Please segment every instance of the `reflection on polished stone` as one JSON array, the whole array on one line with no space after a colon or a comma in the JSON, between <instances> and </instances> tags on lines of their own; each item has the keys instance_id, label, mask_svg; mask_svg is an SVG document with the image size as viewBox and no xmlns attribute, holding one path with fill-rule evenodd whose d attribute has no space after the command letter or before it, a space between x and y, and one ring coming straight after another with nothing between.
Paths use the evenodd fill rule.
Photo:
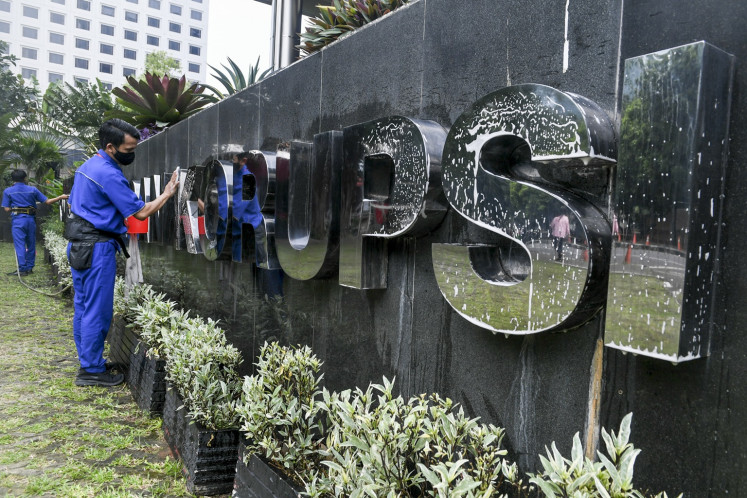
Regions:
<instances>
[{"instance_id":1,"label":"reflection on polished stone","mask_svg":"<svg viewBox=\"0 0 747 498\"><path fill-rule=\"evenodd\" d=\"M471 322L489 330L509 334L524 334L572 328L588 320L603 306L610 241L610 225L600 209L591 202L606 198L607 179L616 155L613 128L603 111L588 99L540 85L518 85L497 91L479 100L455 122L446 141L443 160L444 190L449 202L461 215L489 232L496 241L490 244L433 244L434 269L440 290L455 311ZM568 182L574 177L585 177L584 182ZM575 193L566 189L576 183Z\"/></svg>"},{"instance_id":2,"label":"reflection on polished stone","mask_svg":"<svg viewBox=\"0 0 747 498\"><path fill-rule=\"evenodd\" d=\"M606 319L605 343L610 347L676 362L708 355L713 318L713 287L720 247L721 210L730 96L734 58L703 41L626 60L623 88L620 155L613 212L613 235L616 240L612 260Z\"/></svg>"},{"instance_id":3,"label":"reflection on polished stone","mask_svg":"<svg viewBox=\"0 0 747 498\"><path fill-rule=\"evenodd\" d=\"M340 285L361 289L385 288L388 268L387 239L405 235L417 236L428 232L441 223L446 212L446 204L440 184L441 174L441 154L446 133L437 123L394 116L349 127L343 130L344 158L341 182L339 280Z\"/></svg>"},{"instance_id":4,"label":"reflection on polished stone","mask_svg":"<svg viewBox=\"0 0 747 498\"><path fill-rule=\"evenodd\" d=\"M277 177L275 240L279 262L286 273L293 278L300 280L328 277L336 271L338 263L339 233L340 177L342 166L342 132L334 131L315 135L313 143L291 142L290 158L278 158L276 163Z\"/></svg>"}]
</instances>

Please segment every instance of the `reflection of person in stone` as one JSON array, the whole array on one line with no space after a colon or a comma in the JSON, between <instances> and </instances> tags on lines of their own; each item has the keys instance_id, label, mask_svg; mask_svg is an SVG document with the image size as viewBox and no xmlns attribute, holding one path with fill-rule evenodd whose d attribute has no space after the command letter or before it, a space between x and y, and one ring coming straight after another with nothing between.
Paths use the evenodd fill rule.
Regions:
<instances>
[{"instance_id":1,"label":"reflection of person in stone","mask_svg":"<svg viewBox=\"0 0 747 498\"><path fill-rule=\"evenodd\" d=\"M67 251L73 277L74 297L73 335L81 365L74 383L78 386L113 386L123 383L124 375L112 373L103 356L104 344L113 314L113 296L116 267L116 252L122 250L127 254L122 237L127 231L123 221L130 216L142 221L159 210L177 191L178 179L175 171L159 197L147 203L139 199L132 189L122 171L122 167L131 164L135 157L135 150L140 136L138 130L120 119L112 119L102 124L99 130L100 150L76 170L70 197L71 214L66 222L65 235L69 242Z\"/></svg>"},{"instance_id":2,"label":"reflection of person in stone","mask_svg":"<svg viewBox=\"0 0 747 498\"><path fill-rule=\"evenodd\" d=\"M35 218L37 202L50 204L69 197L64 195L49 199L35 187L27 185L26 181L27 173L22 170L16 170L11 173L11 180L15 183L3 191L2 206L6 212L10 212L12 219L11 223L13 240L17 258L18 269L8 274L25 276L32 272L35 262L35 245L36 225Z\"/></svg>"},{"instance_id":3,"label":"reflection of person in stone","mask_svg":"<svg viewBox=\"0 0 747 498\"><path fill-rule=\"evenodd\" d=\"M552 220L550 224L551 234L553 238L553 243L556 253L555 261L562 261L563 257L563 248L564 240L570 235L570 230L569 219L565 213L561 213Z\"/></svg>"}]
</instances>

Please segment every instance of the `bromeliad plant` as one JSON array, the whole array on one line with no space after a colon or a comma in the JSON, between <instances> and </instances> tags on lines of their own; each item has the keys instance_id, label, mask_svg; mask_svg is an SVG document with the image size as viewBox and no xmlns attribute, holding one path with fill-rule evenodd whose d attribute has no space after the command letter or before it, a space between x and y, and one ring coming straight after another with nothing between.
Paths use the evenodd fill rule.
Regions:
<instances>
[{"instance_id":1,"label":"bromeliad plant","mask_svg":"<svg viewBox=\"0 0 747 498\"><path fill-rule=\"evenodd\" d=\"M138 128L147 128L151 130L160 130L192 115L211 103L211 97L202 94L207 87L194 83L188 85L185 76L178 78L173 78L169 76L159 76L146 72L142 79L138 79L133 76L127 78L128 86L115 88L111 91L117 98L117 102L127 110L112 110L106 116L121 118Z\"/></svg>"},{"instance_id":2,"label":"bromeliad plant","mask_svg":"<svg viewBox=\"0 0 747 498\"><path fill-rule=\"evenodd\" d=\"M232 59L227 57L228 66L221 64L225 72L211 65L208 66L214 71L212 76L220 82L226 91L221 91L215 87L208 85L203 85L214 94L214 101L218 101L236 93L261 80L272 71L271 67L259 74L259 64L260 58L258 57L254 66L250 66L246 76Z\"/></svg>"},{"instance_id":3,"label":"bromeliad plant","mask_svg":"<svg viewBox=\"0 0 747 498\"><path fill-rule=\"evenodd\" d=\"M311 54L362 26L371 22L406 4L410 0L334 0L334 4L330 6L319 6L319 15L310 19L312 26L307 28L305 33L300 33L301 43L298 48L306 55Z\"/></svg>"}]
</instances>

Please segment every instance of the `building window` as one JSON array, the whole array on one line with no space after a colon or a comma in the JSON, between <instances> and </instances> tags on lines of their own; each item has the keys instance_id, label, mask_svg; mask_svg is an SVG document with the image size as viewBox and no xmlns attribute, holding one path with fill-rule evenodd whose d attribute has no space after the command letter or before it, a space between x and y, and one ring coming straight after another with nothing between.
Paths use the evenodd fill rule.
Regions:
<instances>
[{"instance_id":1,"label":"building window","mask_svg":"<svg viewBox=\"0 0 747 498\"><path fill-rule=\"evenodd\" d=\"M136 70L134 68L130 68L124 67L123 70L123 75L124 77L133 76L136 74Z\"/></svg>"},{"instance_id":2,"label":"building window","mask_svg":"<svg viewBox=\"0 0 747 498\"><path fill-rule=\"evenodd\" d=\"M100 67L99 70L101 73L112 74L113 72L113 65L108 63L100 63Z\"/></svg>"},{"instance_id":3,"label":"building window","mask_svg":"<svg viewBox=\"0 0 747 498\"><path fill-rule=\"evenodd\" d=\"M171 22L169 24L169 29L171 32L180 33L181 33L181 25L177 23Z\"/></svg>"},{"instance_id":4,"label":"building window","mask_svg":"<svg viewBox=\"0 0 747 498\"><path fill-rule=\"evenodd\" d=\"M201 47L197 46L191 45L189 47L189 54L199 56L201 52Z\"/></svg>"},{"instance_id":5,"label":"building window","mask_svg":"<svg viewBox=\"0 0 747 498\"><path fill-rule=\"evenodd\" d=\"M159 9L160 11L161 4L160 0L149 0L149 6L150 8Z\"/></svg>"},{"instance_id":6,"label":"building window","mask_svg":"<svg viewBox=\"0 0 747 498\"><path fill-rule=\"evenodd\" d=\"M10 12L10 2L7 0L1 0L0 3L0 11L9 12Z\"/></svg>"},{"instance_id":7,"label":"building window","mask_svg":"<svg viewBox=\"0 0 747 498\"><path fill-rule=\"evenodd\" d=\"M114 53L114 46L109 44L104 43L100 43L100 53L109 55L113 55Z\"/></svg>"},{"instance_id":8,"label":"building window","mask_svg":"<svg viewBox=\"0 0 747 498\"><path fill-rule=\"evenodd\" d=\"M74 77L74 80L76 84L88 85L88 80L87 78L79 77Z\"/></svg>"},{"instance_id":9,"label":"building window","mask_svg":"<svg viewBox=\"0 0 747 498\"><path fill-rule=\"evenodd\" d=\"M154 18L152 17L148 17L148 26L151 27L160 28L160 19Z\"/></svg>"},{"instance_id":10,"label":"building window","mask_svg":"<svg viewBox=\"0 0 747 498\"><path fill-rule=\"evenodd\" d=\"M77 18L76 21L76 27L79 29L86 30L90 30L90 22L89 20Z\"/></svg>"},{"instance_id":11,"label":"building window","mask_svg":"<svg viewBox=\"0 0 747 498\"><path fill-rule=\"evenodd\" d=\"M172 4L170 4L170 13L181 16L182 12L182 7L178 5Z\"/></svg>"},{"instance_id":12,"label":"building window","mask_svg":"<svg viewBox=\"0 0 747 498\"><path fill-rule=\"evenodd\" d=\"M91 9L91 4L90 0L77 0L77 6L78 8L83 10L90 11Z\"/></svg>"},{"instance_id":13,"label":"building window","mask_svg":"<svg viewBox=\"0 0 747 498\"><path fill-rule=\"evenodd\" d=\"M101 34L112 36L114 36L114 26L103 24L101 24Z\"/></svg>"},{"instance_id":14,"label":"building window","mask_svg":"<svg viewBox=\"0 0 747 498\"><path fill-rule=\"evenodd\" d=\"M23 47L22 48L22 52L21 57L25 59L29 59L36 60L38 57L38 50L33 48Z\"/></svg>"},{"instance_id":15,"label":"building window","mask_svg":"<svg viewBox=\"0 0 747 498\"><path fill-rule=\"evenodd\" d=\"M193 37L197 38L201 38L201 30L197 28L192 28L194 27L190 28L190 36Z\"/></svg>"},{"instance_id":16,"label":"building window","mask_svg":"<svg viewBox=\"0 0 747 498\"><path fill-rule=\"evenodd\" d=\"M149 35L147 35L147 41L146 39L147 44L155 46L159 46L159 38L155 36Z\"/></svg>"},{"instance_id":17,"label":"building window","mask_svg":"<svg viewBox=\"0 0 747 498\"><path fill-rule=\"evenodd\" d=\"M123 54L124 58L129 59L136 60L136 54L137 54L136 50L129 49L125 48L123 52Z\"/></svg>"},{"instance_id":18,"label":"building window","mask_svg":"<svg viewBox=\"0 0 747 498\"><path fill-rule=\"evenodd\" d=\"M50 73L52 72L48 73L48 77L49 83L53 83L58 82L63 80L63 75L58 73Z\"/></svg>"},{"instance_id":19,"label":"building window","mask_svg":"<svg viewBox=\"0 0 747 498\"><path fill-rule=\"evenodd\" d=\"M135 4L137 4L140 2L137 0L126 0L127 2Z\"/></svg>"},{"instance_id":20,"label":"building window","mask_svg":"<svg viewBox=\"0 0 747 498\"><path fill-rule=\"evenodd\" d=\"M63 54L49 52L49 62L55 64L63 64L64 62L64 58Z\"/></svg>"},{"instance_id":21,"label":"building window","mask_svg":"<svg viewBox=\"0 0 747 498\"><path fill-rule=\"evenodd\" d=\"M36 69L26 68L22 68L21 73L23 78L26 79L36 78L37 74L37 70Z\"/></svg>"},{"instance_id":22,"label":"building window","mask_svg":"<svg viewBox=\"0 0 747 498\"><path fill-rule=\"evenodd\" d=\"M2 21L0 21L0 33L9 33L10 31L10 23Z\"/></svg>"},{"instance_id":23,"label":"building window","mask_svg":"<svg viewBox=\"0 0 747 498\"><path fill-rule=\"evenodd\" d=\"M75 47L79 49L88 50L89 50L90 45L89 40L81 39L76 37L75 42Z\"/></svg>"},{"instance_id":24,"label":"building window","mask_svg":"<svg viewBox=\"0 0 747 498\"><path fill-rule=\"evenodd\" d=\"M65 18L64 14L54 12L50 12L50 22L56 24L64 25L65 23Z\"/></svg>"},{"instance_id":25,"label":"building window","mask_svg":"<svg viewBox=\"0 0 747 498\"><path fill-rule=\"evenodd\" d=\"M102 84L105 90L106 89L107 91L111 91L113 87L112 83L108 83L104 82Z\"/></svg>"},{"instance_id":26,"label":"building window","mask_svg":"<svg viewBox=\"0 0 747 498\"><path fill-rule=\"evenodd\" d=\"M64 45L64 36L63 34L50 32L49 37L49 39L50 43Z\"/></svg>"},{"instance_id":27,"label":"building window","mask_svg":"<svg viewBox=\"0 0 747 498\"><path fill-rule=\"evenodd\" d=\"M137 32L129 30L125 30L124 32L124 36L126 40L135 41L137 41Z\"/></svg>"},{"instance_id":28,"label":"building window","mask_svg":"<svg viewBox=\"0 0 747 498\"><path fill-rule=\"evenodd\" d=\"M195 63L190 63L189 62L188 67L189 72L199 73L200 71L200 65Z\"/></svg>"},{"instance_id":29,"label":"building window","mask_svg":"<svg viewBox=\"0 0 747 498\"><path fill-rule=\"evenodd\" d=\"M65 5L65 0L50 0L54 3L61 4L61 5Z\"/></svg>"},{"instance_id":30,"label":"building window","mask_svg":"<svg viewBox=\"0 0 747 498\"><path fill-rule=\"evenodd\" d=\"M195 10L191 10L191 19L201 21L203 16L202 12L200 11Z\"/></svg>"},{"instance_id":31,"label":"building window","mask_svg":"<svg viewBox=\"0 0 747 498\"><path fill-rule=\"evenodd\" d=\"M172 50L176 51L180 51L180 42L172 40L169 40L169 49Z\"/></svg>"},{"instance_id":32,"label":"building window","mask_svg":"<svg viewBox=\"0 0 747 498\"><path fill-rule=\"evenodd\" d=\"M22 36L28 38L37 39L38 37L38 30L35 28L30 27L26 26L23 26L22 31Z\"/></svg>"},{"instance_id":33,"label":"building window","mask_svg":"<svg viewBox=\"0 0 747 498\"><path fill-rule=\"evenodd\" d=\"M125 14L125 20L128 21L137 23L138 21L138 15L136 12L126 11Z\"/></svg>"},{"instance_id":34,"label":"building window","mask_svg":"<svg viewBox=\"0 0 747 498\"><path fill-rule=\"evenodd\" d=\"M111 6L106 5L102 5L101 8L101 14L112 17L116 16L115 15L115 8Z\"/></svg>"},{"instance_id":35,"label":"building window","mask_svg":"<svg viewBox=\"0 0 747 498\"><path fill-rule=\"evenodd\" d=\"M75 66L76 68L87 69L89 68L89 60L87 59L79 58L75 58Z\"/></svg>"},{"instance_id":36,"label":"building window","mask_svg":"<svg viewBox=\"0 0 747 498\"><path fill-rule=\"evenodd\" d=\"M202 3L202 0L191 0L197 3Z\"/></svg>"},{"instance_id":37,"label":"building window","mask_svg":"<svg viewBox=\"0 0 747 498\"><path fill-rule=\"evenodd\" d=\"M38 19L38 8L23 5L23 16L35 19Z\"/></svg>"}]
</instances>

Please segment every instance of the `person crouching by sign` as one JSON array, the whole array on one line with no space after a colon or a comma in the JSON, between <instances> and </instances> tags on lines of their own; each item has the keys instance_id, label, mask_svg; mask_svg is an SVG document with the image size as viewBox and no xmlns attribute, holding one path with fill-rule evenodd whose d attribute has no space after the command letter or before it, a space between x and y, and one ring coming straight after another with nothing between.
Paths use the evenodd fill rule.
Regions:
<instances>
[{"instance_id":1,"label":"person crouching by sign","mask_svg":"<svg viewBox=\"0 0 747 498\"><path fill-rule=\"evenodd\" d=\"M62 199L67 199L68 195L63 195L49 199L35 187L26 184L27 174L22 170L16 170L11 173L11 178L14 184L3 191L2 206L6 211L11 213L12 236L16 253L18 266L17 270L8 273L8 275L18 275L25 276L32 272L35 262L36 225L35 218L37 202L51 204Z\"/></svg>"},{"instance_id":2,"label":"person crouching by sign","mask_svg":"<svg viewBox=\"0 0 747 498\"><path fill-rule=\"evenodd\" d=\"M74 296L73 336L81 365L74 383L78 386L114 386L124 382L124 376L110 371L103 356L104 344L113 314L113 300L116 266L116 253L121 250L128 256L122 236L127 232L124 221L130 215L142 221L156 212L177 192L178 182L175 171L161 195L147 203L139 199L130 186L121 169L134 161L136 148L140 135L137 129L120 119L112 119L102 124L99 130L100 150L76 170L70 197L71 213L65 224L65 236L69 241L67 250L73 278Z\"/></svg>"}]
</instances>

